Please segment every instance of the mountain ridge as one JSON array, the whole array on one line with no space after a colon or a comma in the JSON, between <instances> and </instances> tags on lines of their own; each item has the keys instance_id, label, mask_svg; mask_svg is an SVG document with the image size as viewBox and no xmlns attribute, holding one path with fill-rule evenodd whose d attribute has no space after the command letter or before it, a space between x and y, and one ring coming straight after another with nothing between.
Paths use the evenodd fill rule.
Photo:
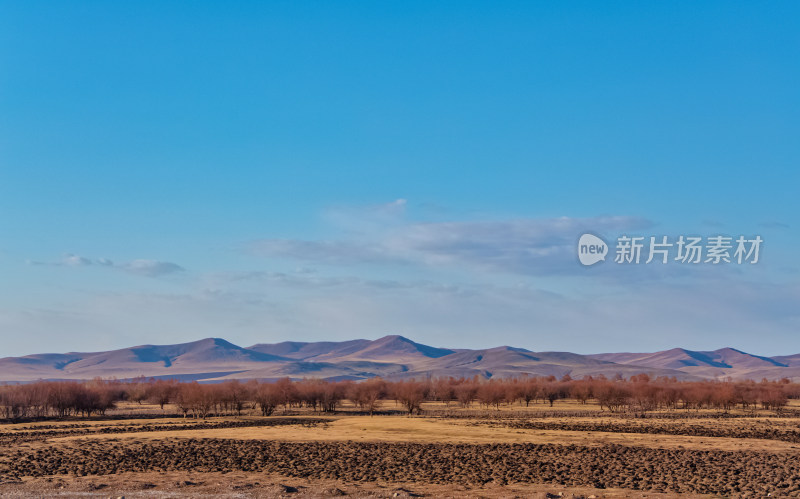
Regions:
<instances>
[{"instance_id":1,"label":"mountain ridge","mask_svg":"<svg viewBox=\"0 0 800 499\"><path fill-rule=\"evenodd\" d=\"M664 376L682 379L779 379L784 377L800 380L800 354L767 357L755 355L730 347L709 351L698 351L676 348L655 352L625 352L582 355L564 351L538 352L508 345L482 349L444 348L429 346L398 335L388 335L375 340L359 339L342 341L258 343L249 347L241 347L221 338L206 338L190 342L164 345L142 345L100 352L47 353L0 358L0 382L28 382L43 379L91 379L95 377L129 379L142 376L213 382L229 379L275 379L287 376L293 378L314 377L326 379L364 379L374 376L401 378L441 376L467 377L558 376L629 376L645 373L653 377Z\"/></svg>"}]
</instances>

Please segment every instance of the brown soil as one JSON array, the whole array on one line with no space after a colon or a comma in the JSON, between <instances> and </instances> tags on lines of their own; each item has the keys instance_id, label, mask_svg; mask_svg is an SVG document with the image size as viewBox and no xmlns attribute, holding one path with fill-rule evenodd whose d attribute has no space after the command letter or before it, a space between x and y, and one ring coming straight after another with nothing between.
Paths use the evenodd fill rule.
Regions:
<instances>
[{"instance_id":1,"label":"brown soil","mask_svg":"<svg viewBox=\"0 0 800 499\"><path fill-rule=\"evenodd\" d=\"M776 440L794 443L800 443L800 427L795 420L772 420L766 419L758 420L752 419L745 421L738 419L728 421L710 420L664 420L660 419L620 420L613 421L584 418L579 420L571 419L558 421L548 420L516 420L502 421L499 425L514 429L596 432L652 434L731 438ZM493 421L477 422L472 424L487 424L498 425Z\"/></svg>"},{"instance_id":2,"label":"brown soil","mask_svg":"<svg viewBox=\"0 0 800 499\"><path fill-rule=\"evenodd\" d=\"M231 416L202 420L117 414L111 419L48 421L0 425L0 497L82 496L113 497L325 497L341 495L356 497L499 497L588 498L698 497L707 494L717 497L800 497L800 418L704 413L657 414L642 418L584 410L532 411L522 415L511 411L465 411L453 417L358 416L341 413L331 416L307 412L289 417Z\"/></svg>"},{"instance_id":3,"label":"brown soil","mask_svg":"<svg viewBox=\"0 0 800 499\"><path fill-rule=\"evenodd\" d=\"M441 498L461 498L602 499L663 499L675 497L675 494L615 489L597 489L590 487L571 487L537 484L516 484L500 485L492 483L481 486L423 484L416 482L351 482L321 479L302 479L274 474L246 472L164 472L160 473L123 473L112 475L77 477L56 476L26 479L20 482L0 484L0 493L5 497L103 497L148 498L155 497L248 498L313 498L324 497L384 498L434 497ZM680 496L684 499L697 499L710 496L690 494Z\"/></svg>"},{"instance_id":4,"label":"brown soil","mask_svg":"<svg viewBox=\"0 0 800 499\"><path fill-rule=\"evenodd\" d=\"M14 481L24 477L105 475L132 472L158 473L179 471L228 473L236 471L271 473L293 478L339 480L347 482L402 482L473 486L537 483L576 487L617 488L663 492L764 496L769 493L780 497L800 495L800 457L764 453L657 449L619 446L584 447L547 444L447 444L336 442L288 442L218 439L183 439L167 441L106 440L71 441L62 445L11 451L0 462L0 481Z\"/></svg>"}]
</instances>

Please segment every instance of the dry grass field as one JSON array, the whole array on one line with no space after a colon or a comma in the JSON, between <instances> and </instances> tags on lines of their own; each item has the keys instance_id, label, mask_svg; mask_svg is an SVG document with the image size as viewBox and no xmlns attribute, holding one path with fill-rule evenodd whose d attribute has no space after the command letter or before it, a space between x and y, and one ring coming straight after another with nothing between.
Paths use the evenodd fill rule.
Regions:
<instances>
[{"instance_id":1,"label":"dry grass field","mask_svg":"<svg viewBox=\"0 0 800 499\"><path fill-rule=\"evenodd\" d=\"M489 409L425 402L421 416L405 417L390 400L382 402L378 416L363 415L345 401L335 415L316 413L308 409L279 410L268 418L247 409L243 415L197 419L173 416L174 409L145 404L124 403L103 417L36 421L0 425L0 495L12 497L72 496L123 497L542 497L800 497L800 415L792 404L780 415L765 411L746 412L682 411L656 412L645 417L601 411L597 405L565 400L554 403Z\"/></svg>"}]
</instances>

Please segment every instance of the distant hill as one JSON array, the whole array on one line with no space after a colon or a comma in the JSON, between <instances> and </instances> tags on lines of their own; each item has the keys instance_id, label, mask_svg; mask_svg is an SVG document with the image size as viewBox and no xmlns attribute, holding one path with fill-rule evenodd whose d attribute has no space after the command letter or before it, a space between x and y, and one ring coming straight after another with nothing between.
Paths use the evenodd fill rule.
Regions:
<instances>
[{"instance_id":1,"label":"distant hill","mask_svg":"<svg viewBox=\"0 0 800 499\"><path fill-rule=\"evenodd\" d=\"M89 379L97 377L133 378L141 375L150 376L190 375L246 370L256 368L266 363L283 362L288 359L243 348L219 338L209 338L189 343L157 346L146 345L102 352L33 355L0 359L0 379L7 381L28 381L34 379Z\"/></svg>"},{"instance_id":2,"label":"distant hill","mask_svg":"<svg viewBox=\"0 0 800 499\"><path fill-rule=\"evenodd\" d=\"M775 357L761 357L731 348L708 351L693 351L679 348L653 353L613 353L582 355L566 352L538 352L507 346L479 350L439 348L418 343L401 336L393 335L374 340L359 339L339 342L287 342L258 344L244 348L217 337L173 345L144 345L102 352L73 352L61 354L40 354L0 359L0 382L25 382L43 379L90 379L95 377L129 379L141 376L212 382L228 379L275 379L286 376L297 379L308 377L328 379L364 379L376 376L391 378L420 378L436 376L473 377L550 376L578 378L589 375L619 376L627 377L645 372L652 377L667 376L685 380L732 378L736 379L787 378L800 380L800 354Z\"/></svg>"},{"instance_id":3,"label":"distant hill","mask_svg":"<svg viewBox=\"0 0 800 499\"><path fill-rule=\"evenodd\" d=\"M653 368L678 370L704 378L718 378L725 377L759 379L764 377L773 378L787 377L791 378L800 375L800 369L791 369L790 367L800 367L800 355L773 358L754 355L729 347L711 351L695 351L678 348L652 353L613 353L589 355L589 357L601 360Z\"/></svg>"},{"instance_id":4,"label":"distant hill","mask_svg":"<svg viewBox=\"0 0 800 499\"><path fill-rule=\"evenodd\" d=\"M327 341L310 343L306 342L284 342L272 344L257 344L249 347L249 350L280 356L297 360L303 360L312 359L318 356L325 355L346 355L352 353L361 349L373 342L361 339L341 342L331 342Z\"/></svg>"}]
</instances>

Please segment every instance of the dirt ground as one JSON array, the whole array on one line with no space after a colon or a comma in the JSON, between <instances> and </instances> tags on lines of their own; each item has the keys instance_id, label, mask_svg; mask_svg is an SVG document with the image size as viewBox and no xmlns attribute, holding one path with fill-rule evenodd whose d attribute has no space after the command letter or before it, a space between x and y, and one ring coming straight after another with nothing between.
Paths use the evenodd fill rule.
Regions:
<instances>
[{"instance_id":1,"label":"dirt ground","mask_svg":"<svg viewBox=\"0 0 800 499\"><path fill-rule=\"evenodd\" d=\"M654 413L645 418L599 412L598 407L565 404L500 411L429 406L423 416L408 417L399 414L366 416L345 411L332 415L293 411L266 418L253 415L217 417L199 420L170 417L153 407L134 406L103 418L29 422L0 425L0 495L12 497L68 496L73 497L507 497L800 497L800 416L791 411L780 416L766 413Z\"/></svg>"},{"instance_id":2,"label":"dirt ground","mask_svg":"<svg viewBox=\"0 0 800 499\"><path fill-rule=\"evenodd\" d=\"M55 476L25 479L22 483L1 485L0 492L4 497L89 497L162 498L179 497L270 498L284 497L292 498L341 497L366 498L425 497L460 498L531 498L535 499L622 498L638 499L642 498L663 499L677 496L673 494L633 491L620 489L597 489L589 487L570 487L535 484L511 484L505 485L489 484L482 486L423 484L415 482L347 482L334 480L302 479L262 473L178 472L146 473L123 473L103 476L69 477ZM697 494L684 494L679 497L692 498L709 497Z\"/></svg>"}]
</instances>

